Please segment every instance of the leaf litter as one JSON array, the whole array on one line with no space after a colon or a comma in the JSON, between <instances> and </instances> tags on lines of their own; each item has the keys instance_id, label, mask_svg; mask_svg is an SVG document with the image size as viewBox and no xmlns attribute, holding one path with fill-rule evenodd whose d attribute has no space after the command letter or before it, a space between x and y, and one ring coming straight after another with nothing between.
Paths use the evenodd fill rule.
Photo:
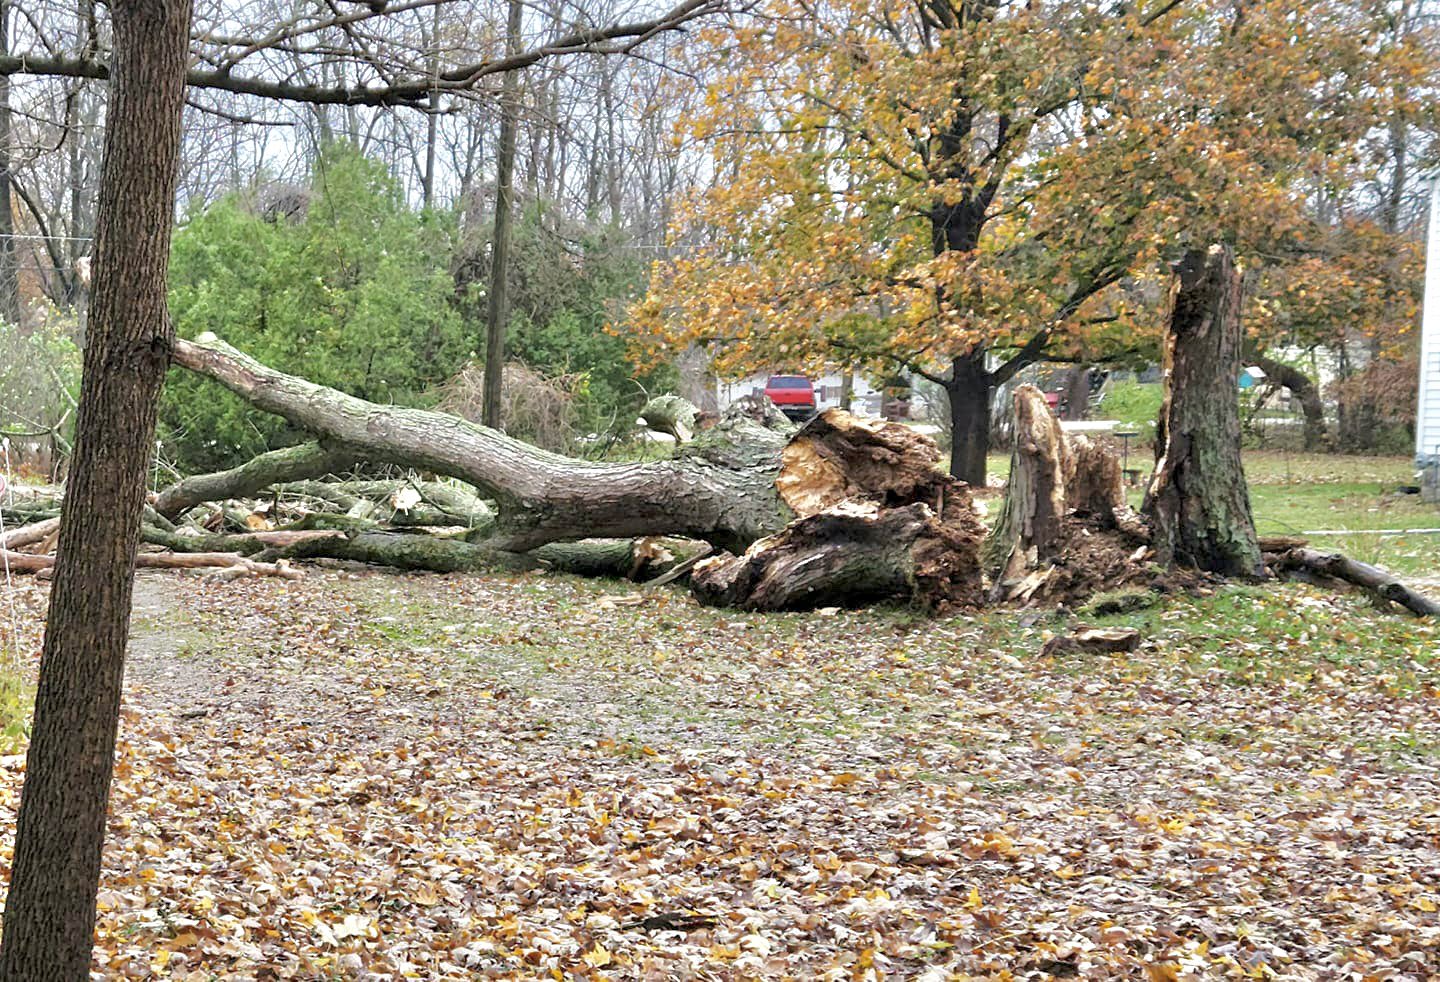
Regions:
<instances>
[{"instance_id":1,"label":"leaf litter","mask_svg":"<svg viewBox=\"0 0 1440 982\"><path fill-rule=\"evenodd\" d=\"M297 581L141 577L100 899L96 973L111 978L614 978L618 979L867 978L1428 979L1440 972L1440 680L1434 667L1435 629L1297 586L1219 591L1115 620L1142 628L1148 642L1133 654L1039 656L1064 620L1017 621L1007 612L930 621L901 610L755 616L699 608L683 594L544 576L410 576L332 572ZM0 858L8 866L24 758L0 761ZM38 651L43 587L17 587L28 650Z\"/></svg>"}]
</instances>

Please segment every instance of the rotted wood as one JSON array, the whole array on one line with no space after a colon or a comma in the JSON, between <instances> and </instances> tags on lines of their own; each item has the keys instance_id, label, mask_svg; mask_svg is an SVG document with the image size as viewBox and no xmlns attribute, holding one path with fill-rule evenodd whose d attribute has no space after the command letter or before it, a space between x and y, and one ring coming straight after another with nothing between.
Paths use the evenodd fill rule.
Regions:
<instances>
[{"instance_id":1,"label":"rotted wood","mask_svg":"<svg viewBox=\"0 0 1440 982\"><path fill-rule=\"evenodd\" d=\"M982 535L977 518L973 524L941 520L927 504L918 503L887 509L874 502L844 502L797 520L778 535L757 541L743 556L706 558L696 565L691 575L691 589L702 604L763 611L800 610L826 606L857 606L883 599L906 599L932 609L976 606L982 597L977 549Z\"/></svg>"}]
</instances>

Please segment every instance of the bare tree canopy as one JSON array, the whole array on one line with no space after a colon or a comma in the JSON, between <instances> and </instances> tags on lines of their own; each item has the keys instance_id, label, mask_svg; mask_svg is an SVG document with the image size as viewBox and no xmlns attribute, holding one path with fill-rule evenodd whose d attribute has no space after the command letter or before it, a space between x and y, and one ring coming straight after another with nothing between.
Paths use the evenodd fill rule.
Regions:
<instances>
[{"instance_id":1,"label":"bare tree canopy","mask_svg":"<svg viewBox=\"0 0 1440 982\"><path fill-rule=\"evenodd\" d=\"M262 0L239 5L209 4L197 10L187 82L192 87L316 105L425 106L433 93L471 93L487 79L561 55L628 53L652 37L724 8L723 0L685 0L651 15L638 13L599 23L590 22L583 5L575 5L559 18L549 17L552 28L514 53L506 53L494 36L456 37L437 66L424 28L435 8L472 8L461 0L416 0L410 3L356 2L297 5L289 10ZM110 77L109 51L89 40L96 25L92 7L88 26L82 17L71 32L30 30L31 50L0 56L0 74L102 79ZM22 21L37 26L60 12L42 2L34 13L18 9Z\"/></svg>"}]
</instances>

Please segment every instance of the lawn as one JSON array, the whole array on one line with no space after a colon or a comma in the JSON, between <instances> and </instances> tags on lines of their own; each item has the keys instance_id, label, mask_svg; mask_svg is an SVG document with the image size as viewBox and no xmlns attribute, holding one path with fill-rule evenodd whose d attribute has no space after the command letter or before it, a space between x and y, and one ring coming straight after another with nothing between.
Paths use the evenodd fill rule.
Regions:
<instances>
[{"instance_id":1,"label":"lawn","mask_svg":"<svg viewBox=\"0 0 1440 982\"><path fill-rule=\"evenodd\" d=\"M1372 978L1424 980L1440 974L1440 627L1299 584L1232 585L1164 598L1110 617L1050 610L997 610L932 618L902 607L761 616L699 607L682 589L541 575L443 576L311 568L300 582L141 574L98 919L96 972L111 978L729 979ZM1436 581L1436 537L1376 532L1437 524L1436 508L1385 493L1410 476L1405 461L1247 455L1260 531L1354 530L1314 540ZM1136 627L1144 641L1131 655L1040 655L1044 641L1082 621ZM7 597L22 633L4 640L34 673L47 586L25 579ZM8 867L24 757L0 757L0 867Z\"/></svg>"},{"instance_id":2,"label":"lawn","mask_svg":"<svg viewBox=\"0 0 1440 982\"><path fill-rule=\"evenodd\" d=\"M757 616L701 608L679 590L538 575L422 576L313 571L299 583L141 576L100 910L98 971L111 978L991 978L1432 977L1440 961L1440 695L1436 627L1299 585L1227 588L1110 618L1142 629L1146 641L1134 655L1040 657L1043 640L1072 622L1070 615L1008 611L930 619L901 608ZM0 827L11 828L21 776L18 758L0 758ZM44 587L26 583L17 596L34 647Z\"/></svg>"},{"instance_id":3,"label":"lawn","mask_svg":"<svg viewBox=\"0 0 1440 982\"><path fill-rule=\"evenodd\" d=\"M1245 451L1244 460L1257 527L1260 535L1308 535L1316 548L1339 551L1405 575L1440 576L1440 532L1396 533L1420 529L1440 529L1440 505L1423 503L1417 495L1397 493L1399 488L1415 485L1415 471L1411 458L1307 454L1272 451ZM992 454L988 461L991 481L1003 481L1009 470L1009 456ZM1148 475L1152 463L1148 448L1132 452L1131 461ZM1131 504L1139 508L1144 493L1139 486L1130 491Z\"/></svg>"}]
</instances>

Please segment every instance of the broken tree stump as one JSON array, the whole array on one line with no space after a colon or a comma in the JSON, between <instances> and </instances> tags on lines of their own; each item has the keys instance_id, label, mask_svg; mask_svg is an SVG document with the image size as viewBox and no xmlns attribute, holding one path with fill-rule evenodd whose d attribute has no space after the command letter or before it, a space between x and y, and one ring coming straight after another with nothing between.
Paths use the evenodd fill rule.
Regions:
<instances>
[{"instance_id":1,"label":"broken tree stump","mask_svg":"<svg viewBox=\"0 0 1440 982\"><path fill-rule=\"evenodd\" d=\"M1072 465L1066 437L1040 389L1029 384L1018 387L1013 395L1014 437L1010 474L1001 511L984 548L985 568L996 584L1015 579L1055 559L1063 544L1067 501L1066 488Z\"/></svg>"},{"instance_id":2,"label":"broken tree stump","mask_svg":"<svg viewBox=\"0 0 1440 982\"><path fill-rule=\"evenodd\" d=\"M1214 245L1207 253L1192 249L1177 266L1163 348L1163 401L1156 438L1157 460L1143 509L1150 522L1157 560L1164 565L1180 564L1228 576L1262 577L1263 566L1241 460L1241 435L1237 387L1242 339L1240 319L1241 283L1230 247Z\"/></svg>"}]
</instances>

